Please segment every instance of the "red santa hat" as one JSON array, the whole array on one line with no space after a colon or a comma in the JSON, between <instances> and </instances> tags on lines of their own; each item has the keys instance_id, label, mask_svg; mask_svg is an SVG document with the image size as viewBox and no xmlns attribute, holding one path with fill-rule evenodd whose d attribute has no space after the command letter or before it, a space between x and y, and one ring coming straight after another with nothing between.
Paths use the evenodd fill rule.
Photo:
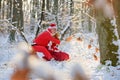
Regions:
<instances>
[{"instance_id":1,"label":"red santa hat","mask_svg":"<svg viewBox=\"0 0 120 80\"><path fill-rule=\"evenodd\" d=\"M57 30L57 27L55 23L51 23L48 28L49 29L51 29L56 28Z\"/></svg>"},{"instance_id":2,"label":"red santa hat","mask_svg":"<svg viewBox=\"0 0 120 80\"><path fill-rule=\"evenodd\" d=\"M48 31L51 32L51 29L57 29L57 27L55 23L51 23L48 28Z\"/></svg>"}]
</instances>

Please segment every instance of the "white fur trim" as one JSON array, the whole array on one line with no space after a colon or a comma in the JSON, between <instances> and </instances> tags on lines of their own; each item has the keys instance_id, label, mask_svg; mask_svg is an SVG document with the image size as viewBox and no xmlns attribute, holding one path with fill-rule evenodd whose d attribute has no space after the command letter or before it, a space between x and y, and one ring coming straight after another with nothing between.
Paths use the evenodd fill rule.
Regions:
<instances>
[{"instance_id":1,"label":"white fur trim","mask_svg":"<svg viewBox=\"0 0 120 80\"><path fill-rule=\"evenodd\" d=\"M57 26L53 27L49 26L48 28L50 29L55 28L57 29Z\"/></svg>"}]
</instances>

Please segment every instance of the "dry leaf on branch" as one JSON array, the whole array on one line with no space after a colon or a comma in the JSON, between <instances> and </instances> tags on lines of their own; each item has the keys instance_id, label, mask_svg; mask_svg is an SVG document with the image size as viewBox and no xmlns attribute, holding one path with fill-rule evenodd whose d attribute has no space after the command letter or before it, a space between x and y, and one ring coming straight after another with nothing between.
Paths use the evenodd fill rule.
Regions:
<instances>
[{"instance_id":1,"label":"dry leaf on branch","mask_svg":"<svg viewBox=\"0 0 120 80\"><path fill-rule=\"evenodd\" d=\"M93 55L94 59L95 60L96 60L97 62L98 58L95 54Z\"/></svg>"},{"instance_id":2,"label":"dry leaf on branch","mask_svg":"<svg viewBox=\"0 0 120 80\"><path fill-rule=\"evenodd\" d=\"M88 48L89 49L92 47L89 43Z\"/></svg>"},{"instance_id":3,"label":"dry leaf on branch","mask_svg":"<svg viewBox=\"0 0 120 80\"><path fill-rule=\"evenodd\" d=\"M99 51L99 49L97 48L95 50L97 54Z\"/></svg>"},{"instance_id":4,"label":"dry leaf on branch","mask_svg":"<svg viewBox=\"0 0 120 80\"><path fill-rule=\"evenodd\" d=\"M78 37L77 40L77 41L81 41L79 42L83 41L82 38Z\"/></svg>"},{"instance_id":5,"label":"dry leaf on branch","mask_svg":"<svg viewBox=\"0 0 120 80\"><path fill-rule=\"evenodd\" d=\"M74 37L73 36L69 36L68 39L67 37L65 41L70 42L68 41L72 41L70 40Z\"/></svg>"}]
</instances>

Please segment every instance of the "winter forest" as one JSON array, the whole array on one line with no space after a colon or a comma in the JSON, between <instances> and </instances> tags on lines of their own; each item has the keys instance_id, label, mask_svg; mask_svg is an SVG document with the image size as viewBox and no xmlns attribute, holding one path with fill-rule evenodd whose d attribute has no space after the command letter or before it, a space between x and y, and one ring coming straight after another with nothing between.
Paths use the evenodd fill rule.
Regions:
<instances>
[{"instance_id":1,"label":"winter forest","mask_svg":"<svg viewBox=\"0 0 120 80\"><path fill-rule=\"evenodd\" d=\"M120 6L120 0L0 0L0 80L120 80L120 9L119 4ZM48 49L52 47L50 42L54 42L50 37L47 46L42 46L39 44L41 51L34 50L33 46L39 45L37 43L33 44L35 40L41 34L45 31L52 37L55 38L52 33L53 26L55 26L57 36L56 40L60 40L60 44L56 44L57 50L54 54L56 56L57 54L59 59L61 57L62 60L56 59L53 55ZM48 51L53 57L49 60L46 59L45 56ZM43 38L48 36L44 36L39 38L39 40L43 40L44 42L38 41L42 44L47 40ZM63 59L64 55L69 55L69 59ZM48 31L50 28L51 32ZM53 23L54 25L49 25ZM62 53L59 55L60 51Z\"/></svg>"}]
</instances>

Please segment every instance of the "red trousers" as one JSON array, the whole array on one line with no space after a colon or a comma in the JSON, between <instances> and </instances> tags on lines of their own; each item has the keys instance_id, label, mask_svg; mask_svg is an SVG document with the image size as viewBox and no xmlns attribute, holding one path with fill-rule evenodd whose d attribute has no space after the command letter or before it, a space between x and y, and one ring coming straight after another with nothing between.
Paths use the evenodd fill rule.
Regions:
<instances>
[{"instance_id":1,"label":"red trousers","mask_svg":"<svg viewBox=\"0 0 120 80\"><path fill-rule=\"evenodd\" d=\"M61 61L68 60L69 59L69 55L66 53L61 51L59 52L49 51L54 59L57 61Z\"/></svg>"},{"instance_id":2,"label":"red trousers","mask_svg":"<svg viewBox=\"0 0 120 80\"><path fill-rule=\"evenodd\" d=\"M43 58L47 60L48 61L49 61L53 58L58 61L62 61L67 60L69 59L69 55L67 53L63 52L60 51L60 52L49 51L46 47L37 45L33 46L32 46L35 51L37 52L41 52L45 55L44 56Z\"/></svg>"}]
</instances>

